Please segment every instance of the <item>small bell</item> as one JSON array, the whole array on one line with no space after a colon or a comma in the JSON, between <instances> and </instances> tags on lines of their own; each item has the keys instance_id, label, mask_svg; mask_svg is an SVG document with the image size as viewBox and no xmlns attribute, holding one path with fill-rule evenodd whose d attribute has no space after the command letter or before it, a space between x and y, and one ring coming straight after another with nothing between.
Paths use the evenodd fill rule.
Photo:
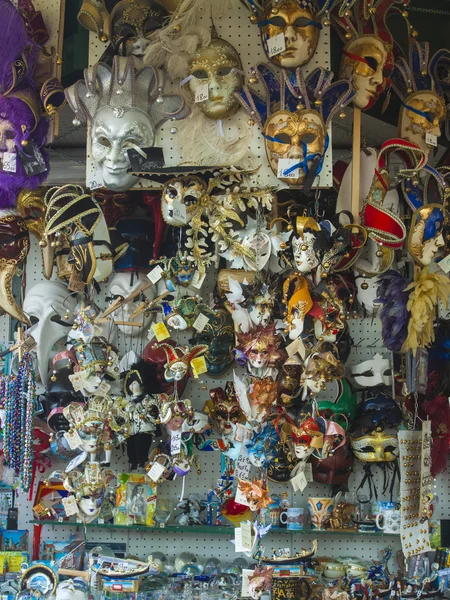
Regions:
<instances>
[{"instance_id":1,"label":"small bell","mask_svg":"<svg viewBox=\"0 0 450 600\"><path fill-rule=\"evenodd\" d=\"M108 36L104 33L102 33L100 37L100 41L104 43L106 43L108 40Z\"/></svg>"},{"instance_id":2,"label":"small bell","mask_svg":"<svg viewBox=\"0 0 450 600\"><path fill-rule=\"evenodd\" d=\"M346 115L345 111L341 111L338 116L342 120L346 119Z\"/></svg>"},{"instance_id":3,"label":"small bell","mask_svg":"<svg viewBox=\"0 0 450 600\"><path fill-rule=\"evenodd\" d=\"M53 370L52 374L51 379L52 382L56 382L57 378L56 376L57 372L56 370Z\"/></svg>"},{"instance_id":4,"label":"small bell","mask_svg":"<svg viewBox=\"0 0 450 600\"><path fill-rule=\"evenodd\" d=\"M258 83L257 82L257 78L253 76L249 77L249 83L254 84Z\"/></svg>"},{"instance_id":5,"label":"small bell","mask_svg":"<svg viewBox=\"0 0 450 600\"><path fill-rule=\"evenodd\" d=\"M324 18L323 25L328 27L329 25L330 27L331 23L330 19L326 18L325 20Z\"/></svg>"},{"instance_id":6,"label":"small bell","mask_svg":"<svg viewBox=\"0 0 450 600\"><path fill-rule=\"evenodd\" d=\"M43 239L39 241L39 245L42 249L43 248L47 247L47 242Z\"/></svg>"},{"instance_id":7,"label":"small bell","mask_svg":"<svg viewBox=\"0 0 450 600\"><path fill-rule=\"evenodd\" d=\"M369 286L367 282L363 282L361 285L361 289L366 290L367 290Z\"/></svg>"},{"instance_id":8,"label":"small bell","mask_svg":"<svg viewBox=\"0 0 450 600\"><path fill-rule=\"evenodd\" d=\"M76 116L72 121L73 126L78 127L81 125L81 122Z\"/></svg>"},{"instance_id":9,"label":"small bell","mask_svg":"<svg viewBox=\"0 0 450 600\"><path fill-rule=\"evenodd\" d=\"M256 16L257 15L252 15L249 17L252 24L256 24L258 20Z\"/></svg>"},{"instance_id":10,"label":"small bell","mask_svg":"<svg viewBox=\"0 0 450 600\"><path fill-rule=\"evenodd\" d=\"M66 314L65 312L64 318L65 320L69 320L70 318L70 314L68 309L66 309Z\"/></svg>"},{"instance_id":11,"label":"small bell","mask_svg":"<svg viewBox=\"0 0 450 600\"><path fill-rule=\"evenodd\" d=\"M352 38L352 34L348 32L345 35L345 39L350 40Z\"/></svg>"},{"instance_id":12,"label":"small bell","mask_svg":"<svg viewBox=\"0 0 450 600\"><path fill-rule=\"evenodd\" d=\"M384 253L383 252L382 250L378 250L376 253L377 258L378 257L382 257Z\"/></svg>"},{"instance_id":13,"label":"small bell","mask_svg":"<svg viewBox=\"0 0 450 600\"><path fill-rule=\"evenodd\" d=\"M255 125L255 123L254 119L250 118L247 122L247 124L251 127Z\"/></svg>"}]
</instances>

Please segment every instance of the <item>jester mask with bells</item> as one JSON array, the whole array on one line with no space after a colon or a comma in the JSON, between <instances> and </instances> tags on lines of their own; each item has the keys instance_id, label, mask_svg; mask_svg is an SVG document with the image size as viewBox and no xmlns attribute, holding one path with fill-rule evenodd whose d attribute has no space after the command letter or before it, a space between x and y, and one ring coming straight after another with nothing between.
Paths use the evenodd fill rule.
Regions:
<instances>
[{"instance_id":1,"label":"jester mask with bells","mask_svg":"<svg viewBox=\"0 0 450 600\"><path fill-rule=\"evenodd\" d=\"M400 8L393 6L400 3L396 0L362 0L355 3L354 1L345 1L333 10L333 17L337 31L345 45L342 50L342 59L340 71L340 76L348 80L352 85L356 93L353 102L355 106L363 110L367 110L372 107L388 86L394 62L393 53L393 40L391 32L387 29L386 20L391 12L401 12ZM410 1L401 2L402 8Z\"/></svg>"},{"instance_id":2,"label":"jester mask with bells","mask_svg":"<svg viewBox=\"0 0 450 600\"><path fill-rule=\"evenodd\" d=\"M249 17L251 21L259 27L262 43L267 56L272 63L279 67L292 69L304 65L310 61L316 50L322 25L321 17L331 9L336 0L259 0L255 2L249 0L245 0L245 4L253 14ZM273 55L270 49L275 37L282 34L283 51ZM323 21L323 25L331 25L327 15Z\"/></svg>"},{"instance_id":3,"label":"jester mask with bells","mask_svg":"<svg viewBox=\"0 0 450 600\"><path fill-rule=\"evenodd\" d=\"M253 70L254 78L265 87L266 97L245 86L238 95L239 100L262 129L265 140L266 153L273 173L289 186L301 187L308 191L322 168L324 156L329 144L327 129L334 115L349 103L354 94L348 81L339 81L332 84L333 74L321 68L316 69L304 79L299 68L294 71L283 71L279 76L270 65L260 64ZM293 159L289 166L279 163L280 159Z\"/></svg>"},{"instance_id":4,"label":"jester mask with bells","mask_svg":"<svg viewBox=\"0 0 450 600\"><path fill-rule=\"evenodd\" d=\"M217 120L226 118L236 113L239 108L239 103L234 94L244 85L244 74L242 64L238 52L230 43L218 37L213 27L211 43L198 49L190 64L189 73L189 88L195 98L198 86L208 84L208 98L199 104L200 110L210 119Z\"/></svg>"},{"instance_id":5,"label":"jester mask with bells","mask_svg":"<svg viewBox=\"0 0 450 600\"><path fill-rule=\"evenodd\" d=\"M175 120L184 118L190 113L182 97L176 94L162 95L164 83L161 73L149 66L136 70L134 57L123 57L115 56L111 68L101 62L84 70L84 78L65 90L67 100L75 114L75 122L89 123L91 130L91 149L93 160L100 175L102 186L115 191L125 191L137 183L138 177L127 172L130 166L127 150L132 148L139 151L145 147L150 147L155 144L156 128L168 119Z\"/></svg>"},{"instance_id":6,"label":"jester mask with bells","mask_svg":"<svg viewBox=\"0 0 450 600\"><path fill-rule=\"evenodd\" d=\"M450 55L449 51L444 49L439 50L430 59L429 54L429 44L412 41L409 48L409 58L400 57L396 62L392 76L392 87L400 98L401 104L398 127L400 137L415 144L428 153L436 143L441 134L441 128L446 112L444 97L443 91L436 76L436 70L440 61ZM430 143L426 136L431 134L434 143Z\"/></svg>"}]
</instances>

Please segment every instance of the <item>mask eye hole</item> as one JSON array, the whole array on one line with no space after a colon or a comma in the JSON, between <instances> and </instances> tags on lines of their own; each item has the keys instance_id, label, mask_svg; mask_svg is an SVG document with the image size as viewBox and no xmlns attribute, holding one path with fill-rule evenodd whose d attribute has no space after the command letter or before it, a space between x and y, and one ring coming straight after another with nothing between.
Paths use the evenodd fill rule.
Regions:
<instances>
[{"instance_id":1,"label":"mask eye hole","mask_svg":"<svg viewBox=\"0 0 450 600\"><path fill-rule=\"evenodd\" d=\"M37 324L39 320L37 317L33 316L29 316L29 319L32 324L33 325Z\"/></svg>"},{"instance_id":2,"label":"mask eye hole","mask_svg":"<svg viewBox=\"0 0 450 600\"><path fill-rule=\"evenodd\" d=\"M218 76L223 77L224 77L230 74L232 70L232 67L228 66L222 66L224 67L220 67L217 72Z\"/></svg>"},{"instance_id":3,"label":"mask eye hole","mask_svg":"<svg viewBox=\"0 0 450 600\"><path fill-rule=\"evenodd\" d=\"M362 373L357 373L353 376L358 377L373 377L374 375L373 371L371 370L369 370Z\"/></svg>"},{"instance_id":4,"label":"mask eye hole","mask_svg":"<svg viewBox=\"0 0 450 600\"><path fill-rule=\"evenodd\" d=\"M176 188L171 186L167 188L167 192L165 193L167 194L169 198L174 199L178 196L178 192Z\"/></svg>"},{"instance_id":5,"label":"mask eye hole","mask_svg":"<svg viewBox=\"0 0 450 600\"><path fill-rule=\"evenodd\" d=\"M15 136L13 131L12 130L8 130L5 132L5 136L6 140L13 140Z\"/></svg>"},{"instance_id":6,"label":"mask eye hole","mask_svg":"<svg viewBox=\"0 0 450 600\"><path fill-rule=\"evenodd\" d=\"M276 136L277 140L279 140L281 143L289 145L291 144L291 139L289 135L285 133L281 133Z\"/></svg>"},{"instance_id":7,"label":"mask eye hole","mask_svg":"<svg viewBox=\"0 0 450 600\"><path fill-rule=\"evenodd\" d=\"M98 143L103 146L109 148L111 145L109 140L104 136L100 136L98 139Z\"/></svg>"},{"instance_id":8,"label":"mask eye hole","mask_svg":"<svg viewBox=\"0 0 450 600\"><path fill-rule=\"evenodd\" d=\"M307 27L307 26L311 24L311 21L305 17L300 17L296 19L294 23L294 27L301 28Z\"/></svg>"},{"instance_id":9,"label":"mask eye hole","mask_svg":"<svg viewBox=\"0 0 450 600\"><path fill-rule=\"evenodd\" d=\"M365 56L364 58L368 66L375 72L377 71L378 65L378 61L373 57L369 56Z\"/></svg>"},{"instance_id":10,"label":"mask eye hole","mask_svg":"<svg viewBox=\"0 0 450 600\"><path fill-rule=\"evenodd\" d=\"M283 17L279 16L273 16L269 21L270 24L277 27L284 28L286 27L286 22Z\"/></svg>"},{"instance_id":11,"label":"mask eye hole","mask_svg":"<svg viewBox=\"0 0 450 600\"><path fill-rule=\"evenodd\" d=\"M191 74L197 79L202 79L200 80L207 79L208 79L208 74L206 70L204 69L197 69Z\"/></svg>"},{"instance_id":12,"label":"mask eye hole","mask_svg":"<svg viewBox=\"0 0 450 600\"><path fill-rule=\"evenodd\" d=\"M118 33L118 37L123 38L129 38L134 37L136 36L136 32L133 27L132 29L130 26L124 26L119 29Z\"/></svg>"},{"instance_id":13,"label":"mask eye hole","mask_svg":"<svg viewBox=\"0 0 450 600\"><path fill-rule=\"evenodd\" d=\"M125 147L133 146L134 145L139 146L140 142L141 141L135 138L129 138L127 139L126 139L123 145Z\"/></svg>"},{"instance_id":14,"label":"mask eye hole","mask_svg":"<svg viewBox=\"0 0 450 600\"><path fill-rule=\"evenodd\" d=\"M390 377L392 374L391 368L388 368L383 371L383 376Z\"/></svg>"},{"instance_id":15,"label":"mask eye hole","mask_svg":"<svg viewBox=\"0 0 450 600\"><path fill-rule=\"evenodd\" d=\"M145 23L144 30L144 34L147 34L152 32L159 28L160 24L155 20L154 19L150 19Z\"/></svg>"},{"instance_id":16,"label":"mask eye hole","mask_svg":"<svg viewBox=\"0 0 450 600\"><path fill-rule=\"evenodd\" d=\"M390 445L386 446L384 449L385 454L386 453L394 453L396 450L397 449L396 446Z\"/></svg>"},{"instance_id":17,"label":"mask eye hole","mask_svg":"<svg viewBox=\"0 0 450 600\"><path fill-rule=\"evenodd\" d=\"M313 143L317 138L316 134L312 133L309 133L302 137L302 142L306 143L308 145Z\"/></svg>"},{"instance_id":18,"label":"mask eye hole","mask_svg":"<svg viewBox=\"0 0 450 600\"><path fill-rule=\"evenodd\" d=\"M359 452L366 453L374 453L375 451L374 447L369 445L367 446L365 446L359 450Z\"/></svg>"}]
</instances>

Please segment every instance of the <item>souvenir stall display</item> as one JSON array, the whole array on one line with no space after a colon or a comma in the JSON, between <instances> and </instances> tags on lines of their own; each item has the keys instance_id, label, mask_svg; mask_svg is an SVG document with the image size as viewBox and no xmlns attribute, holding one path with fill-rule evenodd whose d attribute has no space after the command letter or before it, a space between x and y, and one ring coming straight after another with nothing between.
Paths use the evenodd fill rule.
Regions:
<instances>
[{"instance_id":1,"label":"souvenir stall display","mask_svg":"<svg viewBox=\"0 0 450 600\"><path fill-rule=\"evenodd\" d=\"M0 54L0 388L0 592L10 599L105 600L219 599L347 600L444 598L450 594L447 457L450 447L449 299L450 295L450 175L447 152L450 50L435 48L409 0L180 0L82 0L77 8L59 6L59 24L90 32L84 70L62 71L65 89L50 67L74 52L68 39L52 47L53 8L43 0L0 0L5 37ZM65 106L74 135L86 142L86 173L82 180L52 173L59 147L57 111Z\"/></svg>"}]
</instances>

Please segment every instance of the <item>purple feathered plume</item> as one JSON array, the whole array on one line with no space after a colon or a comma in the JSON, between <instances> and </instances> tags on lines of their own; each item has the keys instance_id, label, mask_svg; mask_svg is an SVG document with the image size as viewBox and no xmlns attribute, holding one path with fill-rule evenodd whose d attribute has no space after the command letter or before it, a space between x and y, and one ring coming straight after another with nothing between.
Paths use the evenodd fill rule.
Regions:
<instances>
[{"instance_id":1,"label":"purple feathered plume","mask_svg":"<svg viewBox=\"0 0 450 600\"><path fill-rule=\"evenodd\" d=\"M379 276L378 294L377 301L381 306L379 316L382 323L382 335L385 346L390 350L396 352L400 351L407 336L408 323L410 314L406 307L409 297L409 293L404 291L408 284L404 277L397 272L389 269L387 272Z\"/></svg>"}]
</instances>

